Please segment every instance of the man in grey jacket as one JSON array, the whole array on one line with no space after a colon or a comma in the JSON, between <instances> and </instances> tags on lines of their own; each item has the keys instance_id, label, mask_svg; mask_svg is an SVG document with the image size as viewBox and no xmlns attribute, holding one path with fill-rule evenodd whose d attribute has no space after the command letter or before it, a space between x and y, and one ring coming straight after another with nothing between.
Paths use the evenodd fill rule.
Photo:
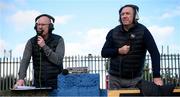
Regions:
<instances>
[{"instance_id":1,"label":"man in grey jacket","mask_svg":"<svg viewBox=\"0 0 180 97\"><path fill-rule=\"evenodd\" d=\"M54 29L53 23L55 22L55 19L51 16L47 14L42 14L35 18L35 23L36 23L34 28L38 34L28 40L27 44L26 44L22 60L21 60L19 72L19 79L16 83L17 86L21 86L25 84L24 78L26 77L26 72L30 62L31 57L32 57L34 73L34 77L33 84L35 87L48 87L57 88L57 78L58 74L62 72L63 68L63 61L65 50L64 41L62 37L58 35L52 33L52 32Z\"/></svg>"}]
</instances>

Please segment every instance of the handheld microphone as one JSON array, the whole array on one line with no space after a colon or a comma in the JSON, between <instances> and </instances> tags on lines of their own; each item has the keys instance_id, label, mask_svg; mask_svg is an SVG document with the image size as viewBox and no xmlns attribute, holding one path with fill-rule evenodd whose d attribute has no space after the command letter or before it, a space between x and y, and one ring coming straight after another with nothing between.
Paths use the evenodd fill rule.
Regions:
<instances>
[{"instance_id":1,"label":"handheld microphone","mask_svg":"<svg viewBox=\"0 0 180 97\"><path fill-rule=\"evenodd\" d=\"M44 31L45 30L37 31L36 29L37 35L37 36L41 36Z\"/></svg>"},{"instance_id":2,"label":"handheld microphone","mask_svg":"<svg viewBox=\"0 0 180 97\"><path fill-rule=\"evenodd\" d=\"M42 33L45 31L43 30L40 31L36 30L37 35L36 36L37 44L38 42L38 36L42 36ZM41 50L41 47L38 46L39 50Z\"/></svg>"}]
</instances>

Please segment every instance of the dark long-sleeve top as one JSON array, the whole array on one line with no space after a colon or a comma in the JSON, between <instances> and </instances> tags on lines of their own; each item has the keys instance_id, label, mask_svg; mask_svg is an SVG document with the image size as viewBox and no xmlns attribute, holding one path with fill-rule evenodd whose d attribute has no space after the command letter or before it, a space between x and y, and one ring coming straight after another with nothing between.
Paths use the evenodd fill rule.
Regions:
<instances>
[{"instance_id":1,"label":"dark long-sleeve top","mask_svg":"<svg viewBox=\"0 0 180 97\"><path fill-rule=\"evenodd\" d=\"M144 34L144 38L143 36L144 43L146 48L150 54L152 62L153 77L156 78L156 77L160 77L160 56L157 46L153 37L148 29L147 28ZM112 35L111 31L113 30L111 30L106 37L106 41L102 49L101 53L102 57L109 58L114 57L118 55L118 48L115 48L111 45L113 45L112 42L113 38L112 40Z\"/></svg>"},{"instance_id":2,"label":"dark long-sleeve top","mask_svg":"<svg viewBox=\"0 0 180 97\"><path fill-rule=\"evenodd\" d=\"M48 60L57 65L63 65L61 64L63 61L65 49L64 42L63 38L60 38L57 46L55 52L50 48L46 45L42 47L43 50L48 59ZM26 43L25 49L23 55L23 57L20 64L19 75L19 79L24 79L26 76L26 72L30 62L32 54L32 44L31 40L27 40L29 41Z\"/></svg>"}]
</instances>

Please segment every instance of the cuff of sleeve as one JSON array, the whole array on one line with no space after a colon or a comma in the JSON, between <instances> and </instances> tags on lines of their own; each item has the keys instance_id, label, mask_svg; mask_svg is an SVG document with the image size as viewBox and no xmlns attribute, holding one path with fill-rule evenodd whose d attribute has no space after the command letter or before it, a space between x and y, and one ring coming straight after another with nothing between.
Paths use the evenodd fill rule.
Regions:
<instances>
[{"instance_id":1,"label":"cuff of sleeve","mask_svg":"<svg viewBox=\"0 0 180 97\"><path fill-rule=\"evenodd\" d=\"M20 75L18 79L20 80L24 80L25 77L21 76Z\"/></svg>"},{"instance_id":2,"label":"cuff of sleeve","mask_svg":"<svg viewBox=\"0 0 180 97\"><path fill-rule=\"evenodd\" d=\"M21 75L23 74L18 73L19 77L19 79L23 79L24 81L25 75Z\"/></svg>"},{"instance_id":3,"label":"cuff of sleeve","mask_svg":"<svg viewBox=\"0 0 180 97\"><path fill-rule=\"evenodd\" d=\"M153 78L157 78L161 77L160 74L161 73L153 73Z\"/></svg>"},{"instance_id":4,"label":"cuff of sleeve","mask_svg":"<svg viewBox=\"0 0 180 97\"><path fill-rule=\"evenodd\" d=\"M115 52L116 50L115 54L118 55L119 53L118 48L114 48L116 49Z\"/></svg>"}]
</instances>

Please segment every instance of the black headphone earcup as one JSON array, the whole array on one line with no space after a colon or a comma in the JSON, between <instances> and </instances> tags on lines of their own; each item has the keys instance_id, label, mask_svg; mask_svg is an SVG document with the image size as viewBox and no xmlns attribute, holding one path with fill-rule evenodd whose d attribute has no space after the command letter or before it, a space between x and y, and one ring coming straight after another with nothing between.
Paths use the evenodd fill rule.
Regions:
<instances>
[{"instance_id":1,"label":"black headphone earcup","mask_svg":"<svg viewBox=\"0 0 180 97\"><path fill-rule=\"evenodd\" d=\"M49 29L50 31L54 30L54 26L51 22L49 25Z\"/></svg>"},{"instance_id":2,"label":"black headphone earcup","mask_svg":"<svg viewBox=\"0 0 180 97\"><path fill-rule=\"evenodd\" d=\"M135 10L136 12L135 11L136 15L135 13L135 19L136 21L139 20L139 17L137 9Z\"/></svg>"},{"instance_id":3,"label":"black headphone earcup","mask_svg":"<svg viewBox=\"0 0 180 97\"><path fill-rule=\"evenodd\" d=\"M37 25L35 23L34 30L37 30Z\"/></svg>"}]
</instances>

